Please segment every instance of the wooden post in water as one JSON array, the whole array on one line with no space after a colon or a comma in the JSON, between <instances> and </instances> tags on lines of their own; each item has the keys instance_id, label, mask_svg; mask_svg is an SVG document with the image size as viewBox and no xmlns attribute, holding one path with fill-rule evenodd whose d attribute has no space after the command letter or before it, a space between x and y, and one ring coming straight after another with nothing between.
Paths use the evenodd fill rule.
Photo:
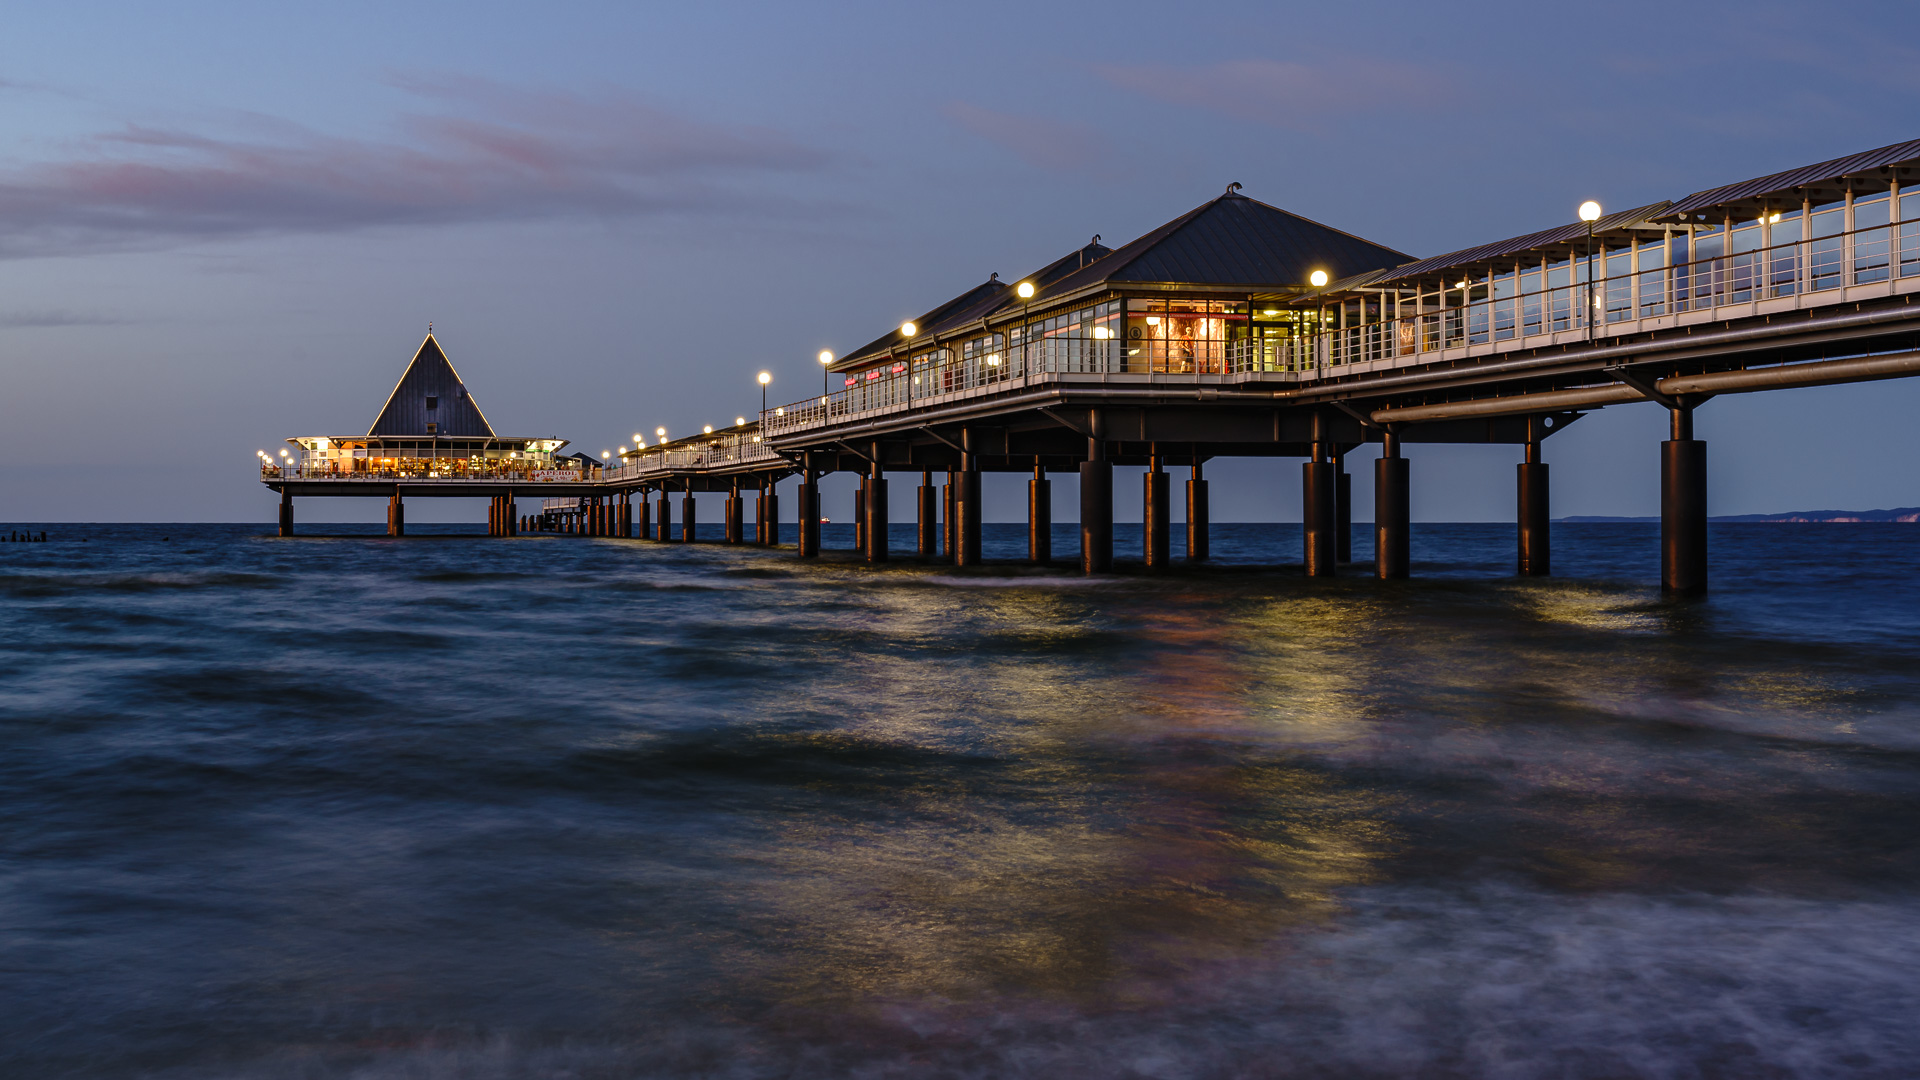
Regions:
<instances>
[{"instance_id":1,"label":"wooden post in water","mask_svg":"<svg viewBox=\"0 0 1920 1080\"><path fill-rule=\"evenodd\" d=\"M388 510L388 535L392 537L404 536L404 503L401 495L396 491L390 498Z\"/></svg>"}]
</instances>

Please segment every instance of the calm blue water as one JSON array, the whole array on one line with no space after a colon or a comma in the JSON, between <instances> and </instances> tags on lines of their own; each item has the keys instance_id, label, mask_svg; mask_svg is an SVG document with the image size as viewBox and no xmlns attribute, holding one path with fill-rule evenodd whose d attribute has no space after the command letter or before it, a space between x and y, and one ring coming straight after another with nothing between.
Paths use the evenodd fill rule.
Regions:
<instances>
[{"instance_id":1,"label":"calm blue water","mask_svg":"<svg viewBox=\"0 0 1920 1080\"><path fill-rule=\"evenodd\" d=\"M254 526L38 526L53 543L0 545L0 1075L11 1077L561 1078L670 1077L1911 1077L1920 1044L1920 528L1899 525L1717 526L1713 596L1702 603L1662 602L1652 526L1557 525L1555 580L1513 580L1511 526L1419 526L1414 581L1302 580L1297 526L1217 526L1215 567L1084 581L1068 568L804 565L785 552L556 537L271 538ZM1023 553L1021 527L988 527L988 556Z\"/></svg>"}]
</instances>

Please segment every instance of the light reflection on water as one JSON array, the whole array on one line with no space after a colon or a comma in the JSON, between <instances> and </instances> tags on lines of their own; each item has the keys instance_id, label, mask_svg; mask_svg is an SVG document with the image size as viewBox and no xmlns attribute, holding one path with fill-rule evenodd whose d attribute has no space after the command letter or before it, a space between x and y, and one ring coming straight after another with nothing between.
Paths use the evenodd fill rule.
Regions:
<instances>
[{"instance_id":1,"label":"light reflection on water","mask_svg":"<svg viewBox=\"0 0 1920 1080\"><path fill-rule=\"evenodd\" d=\"M862 567L745 550L560 539L261 539L228 527L111 530L88 544L0 548L0 856L0 1060L29 1075L121 1076L1560 1075L1901 1075L1912 1054L1920 923L1913 827L1920 791L1915 683L1920 557L1898 526L1717 531L1718 592L1704 604L1668 604L1649 588L1650 530L1561 528L1552 582L1487 578L1482 564L1510 530L1463 526L1419 529L1414 582L1305 582L1291 569L1226 568L1084 581L1063 569ZM1284 562L1298 546L1284 528L1221 528L1227 562ZM1850 592L1791 572L1815 560L1858 570ZM987 549L1010 555L1021 534L1003 529Z\"/></svg>"}]
</instances>

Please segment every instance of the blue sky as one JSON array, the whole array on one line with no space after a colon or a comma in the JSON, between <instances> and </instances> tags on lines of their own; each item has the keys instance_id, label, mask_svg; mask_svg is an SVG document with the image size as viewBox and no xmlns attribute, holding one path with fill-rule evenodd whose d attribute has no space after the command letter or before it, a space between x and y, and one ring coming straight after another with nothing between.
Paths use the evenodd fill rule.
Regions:
<instances>
[{"instance_id":1,"label":"blue sky","mask_svg":"<svg viewBox=\"0 0 1920 1080\"><path fill-rule=\"evenodd\" d=\"M758 405L754 372L771 369L782 401L810 391L818 348L848 349L996 272L1013 277L1101 235L1122 242L1241 182L1250 195L1421 256L1566 222L1581 199L1634 205L1920 135L1920 16L1911 4L1802 5L1096 5L104 4L8 4L0 58L0 512L24 520L269 520L271 498L253 482L252 452L291 435L363 431L429 322L503 434L559 434L596 453L636 431L724 423ZM1714 513L1920 504L1919 386L1897 383L1717 399L1699 417L1712 448ZM1644 406L1599 413L1549 442L1556 513L1653 513L1663 415ZM1417 448L1415 514L1430 520L1500 520L1511 516L1513 448ZM1217 518L1297 518L1297 467L1274 460L1215 467ZM302 516L379 520L381 506L303 506ZM989 479L989 517L1016 517L1020 496Z\"/></svg>"}]
</instances>

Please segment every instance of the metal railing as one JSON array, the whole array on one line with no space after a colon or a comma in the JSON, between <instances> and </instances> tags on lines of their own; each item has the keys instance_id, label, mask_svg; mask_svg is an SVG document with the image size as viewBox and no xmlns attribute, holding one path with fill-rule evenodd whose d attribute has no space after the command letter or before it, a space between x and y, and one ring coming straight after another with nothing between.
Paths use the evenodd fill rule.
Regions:
<instances>
[{"instance_id":1,"label":"metal railing","mask_svg":"<svg viewBox=\"0 0 1920 1080\"><path fill-rule=\"evenodd\" d=\"M736 435L715 436L706 445L645 450L628 456L620 466L606 470L603 477L606 481L624 481L683 472L752 465L784 460L756 435Z\"/></svg>"},{"instance_id":2,"label":"metal railing","mask_svg":"<svg viewBox=\"0 0 1920 1080\"><path fill-rule=\"evenodd\" d=\"M405 481L411 483L450 482L574 483L601 479L602 469L556 468L550 464L498 461L471 462L467 459L419 459L395 459L392 464L367 462L363 460L287 464L283 466L261 465L261 478L277 480L359 482L370 481Z\"/></svg>"}]
</instances>

